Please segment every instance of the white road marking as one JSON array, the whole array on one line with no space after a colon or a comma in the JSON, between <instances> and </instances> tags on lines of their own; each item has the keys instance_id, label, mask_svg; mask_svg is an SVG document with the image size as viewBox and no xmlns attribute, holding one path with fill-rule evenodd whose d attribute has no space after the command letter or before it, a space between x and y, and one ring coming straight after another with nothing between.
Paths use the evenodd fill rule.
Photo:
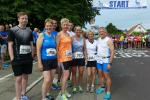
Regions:
<instances>
[{"instance_id":1,"label":"white road marking","mask_svg":"<svg viewBox=\"0 0 150 100\"><path fill-rule=\"evenodd\" d=\"M40 77L35 81L28 86L26 92L27 93L35 86L43 79L43 76ZM15 97L11 100L16 100L16 97Z\"/></svg>"},{"instance_id":2,"label":"white road marking","mask_svg":"<svg viewBox=\"0 0 150 100\"><path fill-rule=\"evenodd\" d=\"M7 78L8 78L14 75L15 74L11 73L9 74L4 76L0 78L0 82L1 82ZM37 63L38 62L34 62L33 65Z\"/></svg>"},{"instance_id":3,"label":"white road marking","mask_svg":"<svg viewBox=\"0 0 150 100\"><path fill-rule=\"evenodd\" d=\"M116 54L114 58L126 58L139 57L137 58L142 57L150 57L150 55L146 53L149 53L150 51L146 50L116 50Z\"/></svg>"}]
</instances>

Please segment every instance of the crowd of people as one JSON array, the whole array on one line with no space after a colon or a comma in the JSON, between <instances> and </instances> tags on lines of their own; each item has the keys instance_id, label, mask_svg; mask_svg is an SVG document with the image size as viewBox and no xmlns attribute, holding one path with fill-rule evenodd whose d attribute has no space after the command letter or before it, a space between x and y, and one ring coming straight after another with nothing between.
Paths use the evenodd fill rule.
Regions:
<instances>
[{"instance_id":1,"label":"crowd of people","mask_svg":"<svg viewBox=\"0 0 150 100\"><path fill-rule=\"evenodd\" d=\"M146 48L150 48L150 33L142 33L138 35L128 34L114 35L111 36L111 37L114 43L114 47L117 49L134 49L138 48L142 49Z\"/></svg>"},{"instance_id":2,"label":"crowd of people","mask_svg":"<svg viewBox=\"0 0 150 100\"><path fill-rule=\"evenodd\" d=\"M130 35L112 36L109 35L104 27L100 27L98 31L99 35L98 39L94 39L94 35L93 31L85 32L82 30L81 26L74 26L70 20L66 18L61 19L60 23L53 19L48 18L45 20L44 27L42 31L35 27L33 31L27 26L28 22L28 14L25 12L19 12L17 15L19 24L13 27L5 29L4 25L0 25L1 49L1 56L2 66L4 62L4 58L7 50L7 44L13 72L15 77L16 100L30 100L26 95L26 91L28 80L28 75L32 73L33 59L37 59L37 67L42 74L44 79L43 78L43 83L41 87L41 93L42 97L41 100L52 100L55 98L51 94L51 89L55 88L56 89L61 89L56 99L57 100L67 100L72 96L67 90L69 80L72 84L72 93L76 94L77 92L83 93L83 78L85 71L87 75L86 87L86 91L92 93L101 94L105 91L104 99L110 100L111 96L111 84L112 84L109 71L110 72L115 52L114 48L118 48L122 49L127 48L145 48L149 44L148 39L145 35L135 36ZM97 89L95 86L95 78L98 73L99 85ZM58 25L56 24L60 24L60 31L57 30Z\"/></svg>"}]
</instances>

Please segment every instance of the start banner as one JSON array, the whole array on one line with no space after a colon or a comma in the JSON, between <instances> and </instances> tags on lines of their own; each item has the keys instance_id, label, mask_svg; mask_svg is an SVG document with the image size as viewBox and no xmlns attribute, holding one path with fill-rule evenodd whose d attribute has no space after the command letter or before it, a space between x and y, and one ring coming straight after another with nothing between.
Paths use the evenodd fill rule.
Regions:
<instances>
[{"instance_id":1,"label":"start banner","mask_svg":"<svg viewBox=\"0 0 150 100\"><path fill-rule=\"evenodd\" d=\"M93 0L93 8L96 9L134 9L147 8L147 0Z\"/></svg>"}]
</instances>

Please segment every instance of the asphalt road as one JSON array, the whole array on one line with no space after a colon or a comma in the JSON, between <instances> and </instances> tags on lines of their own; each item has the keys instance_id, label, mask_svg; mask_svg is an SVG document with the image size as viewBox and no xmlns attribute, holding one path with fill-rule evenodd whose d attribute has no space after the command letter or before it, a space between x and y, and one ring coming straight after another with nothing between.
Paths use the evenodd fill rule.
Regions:
<instances>
[{"instance_id":1,"label":"asphalt road","mask_svg":"<svg viewBox=\"0 0 150 100\"><path fill-rule=\"evenodd\" d=\"M118 50L116 51L116 55L113 63L111 71L112 83L113 83L112 88L112 99L110 100L150 100L150 94L149 96L150 90L150 85L149 87L150 81L150 50L148 49L144 49L146 50L128 50L122 51L124 50ZM12 100L15 96L14 82L14 78L10 67L9 69L3 70L0 71L0 100ZM41 87L42 81L37 81L40 77L42 75L41 74L38 70L37 72L36 64L34 64L33 74L31 76L30 74L29 82L28 86L31 86L30 90L29 90L27 94L30 98L32 100L40 100L41 96ZM101 95L92 94L84 92L84 93L77 94L72 96L72 98L68 100L103 100L103 94ZM53 91L52 93L53 93L56 97L59 91ZM33 88L31 85L35 83L36 80L37 82ZM69 91L71 91L71 88L69 88Z\"/></svg>"}]
</instances>

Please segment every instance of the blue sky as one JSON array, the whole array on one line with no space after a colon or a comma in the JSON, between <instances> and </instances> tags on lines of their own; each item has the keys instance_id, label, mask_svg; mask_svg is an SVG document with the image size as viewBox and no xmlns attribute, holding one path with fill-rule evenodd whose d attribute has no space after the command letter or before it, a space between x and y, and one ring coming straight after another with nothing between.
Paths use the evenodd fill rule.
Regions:
<instances>
[{"instance_id":1,"label":"blue sky","mask_svg":"<svg viewBox=\"0 0 150 100\"><path fill-rule=\"evenodd\" d=\"M109 24L107 23L113 23L117 28L122 29L128 29L132 27L134 25L141 23L146 29L150 29L150 0L147 0L148 6L148 8L144 9L103 9L100 11L101 15L97 15L95 18L96 21L95 24L101 26L105 26Z\"/></svg>"}]
</instances>

